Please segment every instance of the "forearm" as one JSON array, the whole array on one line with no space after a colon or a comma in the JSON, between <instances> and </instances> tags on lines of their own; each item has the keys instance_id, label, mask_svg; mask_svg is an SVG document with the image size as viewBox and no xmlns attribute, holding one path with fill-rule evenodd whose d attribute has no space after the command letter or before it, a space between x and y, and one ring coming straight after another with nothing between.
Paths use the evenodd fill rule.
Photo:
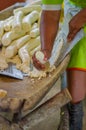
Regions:
<instances>
[{"instance_id":1,"label":"forearm","mask_svg":"<svg viewBox=\"0 0 86 130\"><path fill-rule=\"evenodd\" d=\"M41 22L40 27L41 41L41 48L42 50L46 50L50 53L51 53L53 46L54 42L58 29L59 20L60 18L61 10L56 10L50 11L44 10L42 11Z\"/></svg>"},{"instance_id":2,"label":"forearm","mask_svg":"<svg viewBox=\"0 0 86 130\"><path fill-rule=\"evenodd\" d=\"M83 9L73 17L69 23L69 33L67 38L69 42L73 40L76 35L80 30L82 28L85 26L86 26L86 8Z\"/></svg>"},{"instance_id":3,"label":"forearm","mask_svg":"<svg viewBox=\"0 0 86 130\"><path fill-rule=\"evenodd\" d=\"M58 31L59 20L60 18L61 9L61 5L63 1L64 0L42 0L42 12L40 25L40 29L41 45L41 51L37 52L35 52L35 54L33 56L33 63L36 68L40 70L44 69L43 70L46 68L45 63L50 58L54 42L56 35ZM41 58L40 60L40 56L41 54Z\"/></svg>"},{"instance_id":4,"label":"forearm","mask_svg":"<svg viewBox=\"0 0 86 130\"><path fill-rule=\"evenodd\" d=\"M82 16L83 23L85 23L86 25L86 8L85 8L81 10L79 14L80 15Z\"/></svg>"}]
</instances>

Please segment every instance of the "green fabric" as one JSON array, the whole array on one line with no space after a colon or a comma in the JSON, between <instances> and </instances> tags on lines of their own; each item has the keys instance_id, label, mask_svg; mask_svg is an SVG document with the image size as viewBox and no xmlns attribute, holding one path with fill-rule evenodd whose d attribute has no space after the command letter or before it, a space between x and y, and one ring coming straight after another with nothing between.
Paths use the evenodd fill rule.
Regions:
<instances>
[{"instance_id":1,"label":"green fabric","mask_svg":"<svg viewBox=\"0 0 86 130\"><path fill-rule=\"evenodd\" d=\"M77 6L82 7L82 8L86 7L86 0L70 0L71 2Z\"/></svg>"},{"instance_id":2,"label":"green fabric","mask_svg":"<svg viewBox=\"0 0 86 130\"><path fill-rule=\"evenodd\" d=\"M71 52L71 56L70 61L68 67L69 68L80 68L78 69L82 68L80 69L86 69L86 37L84 37L84 38L80 40L72 50Z\"/></svg>"},{"instance_id":3,"label":"green fabric","mask_svg":"<svg viewBox=\"0 0 86 130\"><path fill-rule=\"evenodd\" d=\"M71 2L72 3L76 5L76 6L83 7L83 8L86 7L86 0L70 0ZM63 0L42 0L42 3L45 4L62 4Z\"/></svg>"},{"instance_id":4,"label":"green fabric","mask_svg":"<svg viewBox=\"0 0 86 130\"><path fill-rule=\"evenodd\" d=\"M57 4L62 4L63 0L42 0L42 3L45 4L51 4L49 5L54 4L52 5Z\"/></svg>"}]
</instances>

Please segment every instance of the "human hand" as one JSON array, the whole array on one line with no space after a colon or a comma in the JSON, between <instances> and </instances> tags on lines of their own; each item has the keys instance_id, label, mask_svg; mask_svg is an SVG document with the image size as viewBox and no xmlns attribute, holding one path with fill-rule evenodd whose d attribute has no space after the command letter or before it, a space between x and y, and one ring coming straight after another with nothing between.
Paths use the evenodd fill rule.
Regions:
<instances>
[{"instance_id":1,"label":"human hand","mask_svg":"<svg viewBox=\"0 0 86 130\"><path fill-rule=\"evenodd\" d=\"M33 58L32 56L33 64L38 70L44 70L46 68L45 63L47 62L51 55L49 51L45 50L41 51L39 51L41 56L40 55L40 59L39 56L37 59L37 55L38 51L34 53Z\"/></svg>"},{"instance_id":2,"label":"human hand","mask_svg":"<svg viewBox=\"0 0 86 130\"><path fill-rule=\"evenodd\" d=\"M72 19L69 23L69 33L67 37L68 41L69 42L73 40L73 39L80 30L83 26L84 28L84 26L86 23L86 9L84 9L82 10L72 18Z\"/></svg>"}]
</instances>

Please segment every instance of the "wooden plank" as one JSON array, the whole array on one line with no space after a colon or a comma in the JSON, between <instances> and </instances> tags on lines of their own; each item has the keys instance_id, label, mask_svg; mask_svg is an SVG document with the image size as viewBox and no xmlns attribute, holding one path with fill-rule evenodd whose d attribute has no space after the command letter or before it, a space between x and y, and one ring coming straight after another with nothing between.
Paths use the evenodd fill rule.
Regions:
<instances>
[{"instance_id":1,"label":"wooden plank","mask_svg":"<svg viewBox=\"0 0 86 130\"><path fill-rule=\"evenodd\" d=\"M36 127L33 126L37 126L36 125L41 123L39 122L43 122L46 118L47 119L48 116L54 114L52 113L57 113L58 110L58 115L56 116L59 116L60 112L59 114L60 107L61 107L66 103L70 101L71 97L68 95L70 95L67 89L64 89L64 90L55 95L51 100L49 100L43 104L38 108L34 111L26 116L26 117L19 121L17 123L16 119L14 124L14 122L11 122L11 123L2 117L0 115L0 129L3 130L1 129L6 130L22 130L26 128L29 130L30 128L31 130ZM59 121L59 118L58 119Z\"/></svg>"},{"instance_id":2,"label":"wooden plank","mask_svg":"<svg viewBox=\"0 0 86 130\"><path fill-rule=\"evenodd\" d=\"M21 81L21 80L16 79L4 76L1 76L0 74L0 89L2 89L6 91L7 91L7 96L4 98L0 99L0 107L1 111L8 111L14 113L14 114L17 113L21 112L22 114L22 116L26 114L27 113L31 112L43 98L46 94L51 88L58 79L61 74L66 68L68 64L69 60L69 55L68 55L61 64L57 67L55 71L51 73L51 77L47 76L47 77L42 79L42 80L35 79L33 83L31 79L32 78L27 77L23 78L25 79ZM6 16L7 9L6 12L5 11L1 12L0 16L3 16L1 17L6 18L7 14ZM8 15L10 16L12 12L12 9L10 14L10 11L8 11ZM38 4L40 1L38 0ZM5 13L5 16L4 15L3 13Z\"/></svg>"},{"instance_id":3,"label":"wooden plank","mask_svg":"<svg viewBox=\"0 0 86 130\"><path fill-rule=\"evenodd\" d=\"M33 130L31 128L35 125L42 121L46 119L46 117L59 110L62 106L70 101L71 97L69 99L69 93L67 89L64 89L64 90L57 94L50 100L45 103L38 108L23 119L19 122L19 126L20 124L21 128L24 128L24 125L26 128Z\"/></svg>"},{"instance_id":4,"label":"wooden plank","mask_svg":"<svg viewBox=\"0 0 86 130\"><path fill-rule=\"evenodd\" d=\"M17 112L21 107L23 103L24 103L22 111L24 112L25 111L33 109L41 100L50 89L56 81L61 74L66 68L69 61L69 57L68 55L65 59L56 69L51 75L51 77L48 76L39 81L40 80L35 79L34 84L31 80L31 78L27 77L23 78L25 79L21 81L21 80L11 78L3 76L0 75L0 89L6 90L7 92L7 96L3 99L1 99L0 103L0 107L3 109L11 110L13 112Z\"/></svg>"},{"instance_id":5,"label":"wooden plank","mask_svg":"<svg viewBox=\"0 0 86 130\"><path fill-rule=\"evenodd\" d=\"M3 20L13 15L13 10L19 7L21 7L25 5L25 3L17 3L1 11L0 12L0 20Z\"/></svg>"},{"instance_id":6,"label":"wooden plank","mask_svg":"<svg viewBox=\"0 0 86 130\"><path fill-rule=\"evenodd\" d=\"M23 112L25 112L25 111L33 109L38 103L38 102L42 101L41 100L45 95L51 88L51 86L52 88L54 84L58 79L61 74L61 72L62 74L65 69L66 69L69 59L68 58L70 57L66 57L65 59L56 69L51 75L51 77L47 77L41 80L41 82L37 83L37 87L36 88L36 83L34 87L37 89L33 92L37 92L32 95L31 93L32 96L28 98L29 99L25 101L23 109ZM32 105L33 104L35 105Z\"/></svg>"}]
</instances>

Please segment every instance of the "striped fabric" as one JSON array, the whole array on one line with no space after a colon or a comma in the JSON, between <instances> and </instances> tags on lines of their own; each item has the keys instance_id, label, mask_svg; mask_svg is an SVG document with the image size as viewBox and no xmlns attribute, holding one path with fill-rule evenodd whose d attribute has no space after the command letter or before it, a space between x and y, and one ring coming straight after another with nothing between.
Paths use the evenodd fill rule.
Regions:
<instances>
[{"instance_id":1,"label":"striped fabric","mask_svg":"<svg viewBox=\"0 0 86 130\"><path fill-rule=\"evenodd\" d=\"M61 4L51 5L47 5L49 4L45 5L47 4L43 4L42 7L43 10L60 10L61 8Z\"/></svg>"},{"instance_id":2,"label":"striped fabric","mask_svg":"<svg viewBox=\"0 0 86 130\"><path fill-rule=\"evenodd\" d=\"M61 9L61 5L63 1L64 0L42 0L42 5L43 3L42 8L44 10L60 10Z\"/></svg>"},{"instance_id":3,"label":"striped fabric","mask_svg":"<svg viewBox=\"0 0 86 130\"><path fill-rule=\"evenodd\" d=\"M65 0L42 0L42 2L44 5L58 5L63 4L61 3ZM71 3L77 6L84 8L86 8L86 0L69 0ZM55 6L52 6L52 11L53 9L53 7ZM44 8L45 8L45 7L44 6ZM51 10L51 7L50 8ZM55 8L56 10L56 7ZM58 9L59 9L59 8L58 7ZM48 10L48 9L47 8L47 10Z\"/></svg>"}]
</instances>

